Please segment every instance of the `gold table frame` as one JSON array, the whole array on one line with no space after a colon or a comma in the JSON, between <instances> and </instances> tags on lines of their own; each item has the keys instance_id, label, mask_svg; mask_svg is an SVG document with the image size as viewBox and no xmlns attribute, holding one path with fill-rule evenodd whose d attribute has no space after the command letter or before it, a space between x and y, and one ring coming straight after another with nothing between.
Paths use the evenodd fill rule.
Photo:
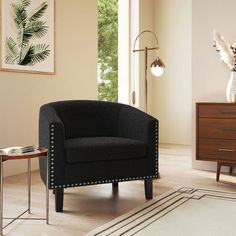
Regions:
<instances>
[{"instance_id":1,"label":"gold table frame","mask_svg":"<svg viewBox=\"0 0 236 236\"><path fill-rule=\"evenodd\" d=\"M48 176L48 149L46 148L38 148L38 149L32 152L25 153L19 154L14 154L6 155L0 154L0 236L3 236L3 229L10 225L11 224L18 219L31 220L46 220L46 224L49 224L49 197ZM28 208L19 215L17 217L13 218L8 217L6 218L3 217L3 165L4 161L11 160L19 160L22 159L28 159ZM46 217L44 218L24 218L22 217L26 212L31 213L31 159L34 158L39 157L41 156L45 156L46 160L46 177L47 175L46 182ZM3 225L3 219L11 219L11 221L4 226Z\"/></svg>"}]
</instances>

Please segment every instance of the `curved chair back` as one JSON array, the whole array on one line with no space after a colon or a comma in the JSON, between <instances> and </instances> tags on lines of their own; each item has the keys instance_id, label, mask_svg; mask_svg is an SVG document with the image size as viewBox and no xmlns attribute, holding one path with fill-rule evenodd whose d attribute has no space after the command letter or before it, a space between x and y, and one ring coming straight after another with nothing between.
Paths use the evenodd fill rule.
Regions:
<instances>
[{"instance_id":1,"label":"curved chair back","mask_svg":"<svg viewBox=\"0 0 236 236\"><path fill-rule=\"evenodd\" d=\"M66 139L70 138L83 137L88 137L105 136L109 137L118 135L117 127L120 109L122 104L113 103L109 102L93 101L89 101L83 100L79 101L75 101L65 101L52 103L48 104L53 107L63 123L65 128L65 133Z\"/></svg>"}]
</instances>

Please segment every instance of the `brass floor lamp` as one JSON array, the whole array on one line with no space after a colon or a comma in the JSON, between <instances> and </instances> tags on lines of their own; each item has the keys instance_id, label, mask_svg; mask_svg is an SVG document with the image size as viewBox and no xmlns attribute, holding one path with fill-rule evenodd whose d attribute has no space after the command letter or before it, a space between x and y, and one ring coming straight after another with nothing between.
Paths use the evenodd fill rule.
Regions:
<instances>
[{"instance_id":1,"label":"brass floor lamp","mask_svg":"<svg viewBox=\"0 0 236 236\"><path fill-rule=\"evenodd\" d=\"M152 74L156 77L158 77L162 75L164 71L165 65L162 60L158 57L159 43L157 37L155 33L149 30L144 30L146 31L142 31L136 38L133 45L133 53L138 52L144 52L145 54L145 111L147 114L148 99L147 97L148 93L148 89L147 70L148 52L148 51L152 50L156 50L157 52L157 58L151 63L150 68ZM139 37L145 33L151 33L154 37L156 42L156 46L154 47L146 47L139 49L135 49L136 43ZM132 96L132 101L134 105L135 103L135 91L133 91Z\"/></svg>"}]
</instances>

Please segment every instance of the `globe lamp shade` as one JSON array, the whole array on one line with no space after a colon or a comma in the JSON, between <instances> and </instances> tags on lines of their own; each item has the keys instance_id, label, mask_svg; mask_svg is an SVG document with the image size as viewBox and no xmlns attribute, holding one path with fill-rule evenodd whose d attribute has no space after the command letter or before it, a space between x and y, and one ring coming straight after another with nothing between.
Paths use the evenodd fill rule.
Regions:
<instances>
[{"instance_id":1,"label":"globe lamp shade","mask_svg":"<svg viewBox=\"0 0 236 236\"><path fill-rule=\"evenodd\" d=\"M165 65L164 64L158 56L156 60L155 58L155 61L151 64L150 69L152 74L156 77L157 77L161 76L164 72Z\"/></svg>"}]
</instances>

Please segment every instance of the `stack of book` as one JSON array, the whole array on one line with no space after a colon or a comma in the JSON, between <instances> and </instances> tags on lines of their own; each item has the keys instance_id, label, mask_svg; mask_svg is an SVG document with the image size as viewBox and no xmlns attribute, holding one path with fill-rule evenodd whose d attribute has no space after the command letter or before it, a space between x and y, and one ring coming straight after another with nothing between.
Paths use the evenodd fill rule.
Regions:
<instances>
[{"instance_id":1,"label":"stack of book","mask_svg":"<svg viewBox=\"0 0 236 236\"><path fill-rule=\"evenodd\" d=\"M37 150L38 148L34 146L24 146L22 147L11 147L0 149L0 155L6 155L17 154L21 154L33 152Z\"/></svg>"}]
</instances>

